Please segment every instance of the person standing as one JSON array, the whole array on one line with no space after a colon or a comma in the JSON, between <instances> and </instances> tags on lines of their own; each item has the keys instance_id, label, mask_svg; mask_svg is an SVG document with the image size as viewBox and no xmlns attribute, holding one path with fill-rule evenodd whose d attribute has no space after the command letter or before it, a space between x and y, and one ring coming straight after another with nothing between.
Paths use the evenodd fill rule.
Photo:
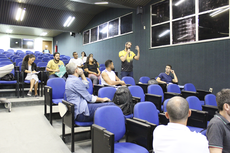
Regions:
<instances>
[{"instance_id":1,"label":"person standing","mask_svg":"<svg viewBox=\"0 0 230 153\"><path fill-rule=\"evenodd\" d=\"M78 53L74 52L73 53L73 58L70 59L69 63L74 62L77 66L79 68L83 68L84 64L83 66L83 60L79 58L78 57Z\"/></svg>"},{"instance_id":2,"label":"person standing","mask_svg":"<svg viewBox=\"0 0 230 153\"><path fill-rule=\"evenodd\" d=\"M137 51L137 55L133 52L130 50L132 43L130 42L126 42L125 45L125 49L119 52L119 56L121 61L121 78L123 78L125 76L129 76L133 77L133 59L138 60L139 60L140 56L140 51L139 46L136 46L135 48Z\"/></svg>"}]
</instances>

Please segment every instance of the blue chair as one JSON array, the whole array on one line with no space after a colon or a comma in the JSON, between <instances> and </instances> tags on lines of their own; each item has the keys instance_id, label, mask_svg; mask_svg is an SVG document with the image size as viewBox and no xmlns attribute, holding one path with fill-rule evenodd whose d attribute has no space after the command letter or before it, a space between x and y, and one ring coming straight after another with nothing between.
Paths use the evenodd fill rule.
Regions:
<instances>
[{"instance_id":1,"label":"blue chair","mask_svg":"<svg viewBox=\"0 0 230 153\"><path fill-rule=\"evenodd\" d=\"M13 49L8 49L7 52L12 53L10 54L15 54Z\"/></svg>"},{"instance_id":2,"label":"blue chair","mask_svg":"<svg viewBox=\"0 0 230 153\"><path fill-rule=\"evenodd\" d=\"M66 55L60 55L60 57L64 57Z\"/></svg>"},{"instance_id":3,"label":"blue chair","mask_svg":"<svg viewBox=\"0 0 230 153\"><path fill-rule=\"evenodd\" d=\"M19 54L23 53L23 54L25 53L21 50L17 50L15 54L19 55Z\"/></svg>"},{"instance_id":4,"label":"blue chair","mask_svg":"<svg viewBox=\"0 0 230 153\"><path fill-rule=\"evenodd\" d=\"M109 152L114 153L148 153L148 150L143 147L136 144L131 143L127 142L119 143L119 140L123 137L125 133L129 136L129 132L131 132L133 127L129 126L129 125L133 124L137 124L135 126L139 125L141 124L130 119L126 119L127 126L127 134L126 132L125 120L122 112L120 108L116 106L105 106L97 109L95 113L94 119L94 123L92 126L92 152L102 152L108 152L104 150L112 150ZM131 133L133 134L135 135L135 133Z\"/></svg>"},{"instance_id":5,"label":"blue chair","mask_svg":"<svg viewBox=\"0 0 230 153\"><path fill-rule=\"evenodd\" d=\"M139 82L144 83L149 83L147 82L151 79L150 78L146 76L142 76L139 80Z\"/></svg>"},{"instance_id":6,"label":"blue chair","mask_svg":"<svg viewBox=\"0 0 230 153\"><path fill-rule=\"evenodd\" d=\"M43 61L39 59L35 59L34 62L37 66L38 61L39 62L41 62Z\"/></svg>"},{"instance_id":7,"label":"blue chair","mask_svg":"<svg viewBox=\"0 0 230 153\"><path fill-rule=\"evenodd\" d=\"M3 49L0 49L0 54L1 54L5 51Z\"/></svg>"},{"instance_id":8,"label":"blue chair","mask_svg":"<svg viewBox=\"0 0 230 153\"><path fill-rule=\"evenodd\" d=\"M207 94L205 97L204 105L205 104L206 105L217 106L216 97L214 94Z\"/></svg>"},{"instance_id":9,"label":"blue chair","mask_svg":"<svg viewBox=\"0 0 230 153\"><path fill-rule=\"evenodd\" d=\"M175 93L180 94L181 94L181 91L178 85L174 84L169 84L167 87L167 92Z\"/></svg>"},{"instance_id":10,"label":"blue chair","mask_svg":"<svg viewBox=\"0 0 230 153\"><path fill-rule=\"evenodd\" d=\"M75 120L74 113L74 104L70 103L65 100L62 100L62 104L67 108L67 112L62 117L62 139L65 143L65 138L66 136L65 131L65 127L66 125L71 128L71 152L74 152L75 148L74 150L74 134L75 136L74 128L77 127L88 127L92 125L94 123L92 122L80 122ZM61 105L60 102L59 105Z\"/></svg>"},{"instance_id":11,"label":"blue chair","mask_svg":"<svg viewBox=\"0 0 230 153\"><path fill-rule=\"evenodd\" d=\"M41 60L45 57L42 56L38 56L37 59Z\"/></svg>"},{"instance_id":12,"label":"blue chair","mask_svg":"<svg viewBox=\"0 0 230 153\"><path fill-rule=\"evenodd\" d=\"M168 101L171 99L166 99L163 104L162 110L164 111L162 112L167 112L167 106L166 108Z\"/></svg>"},{"instance_id":13,"label":"blue chair","mask_svg":"<svg viewBox=\"0 0 230 153\"><path fill-rule=\"evenodd\" d=\"M29 54L35 54L31 51L27 50L25 53L28 55Z\"/></svg>"},{"instance_id":14,"label":"blue chair","mask_svg":"<svg viewBox=\"0 0 230 153\"><path fill-rule=\"evenodd\" d=\"M52 126L53 115L54 115L52 106L55 105L56 105L62 101L64 97L65 89L65 80L62 78L52 78L47 81L47 85L44 88L45 100L44 107L45 113L44 111L44 115L48 118L49 115L49 119L50 123ZM50 106L50 112L48 115L47 111L47 105Z\"/></svg>"},{"instance_id":15,"label":"blue chair","mask_svg":"<svg viewBox=\"0 0 230 153\"><path fill-rule=\"evenodd\" d=\"M105 67L105 64L100 64L100 67Z\"/></svg>"},{"instance_id":16,"label":"blue chair","mask_svg":"<svg viewBox=\"0 0 230 153\"><path fill-rule=\"evenodd\" d=\"M100 67L99 69L101 72L107 68L104 67Z\"/></svg>"},{"instance_id":17,"label":"blue chair","mask_svg":"<svg viewBox=\"0 0 230 153\"><path fill-rule=\"evenodd\" d=\"M0 54L0 57L5 57L8 58L4 55L6 54Z\"/></svg>"},{"instance_id":18,"label":"blue chair","mask_svg":"<svg viewBox=\"0 0 230 153\"><path fill-rule=\"evenodd\" d=\"M0 86L4 86L9 85L9 86L14 85L16 90L15 89L15 93L18 99L19 97L19 73L14 71L16 70L14 68L11 72L13 75L15 79L16 80L8 81L0 80ZM0 67L5 66L10 64L14 64L10 61L0 61Z\"/></svg>"},{"instance_id":19,"label":"blue chair","mask_svg":"<svg viewBox=\"0 0 230 153\"><path fill-rule=\"evenodd\" d=\"M51 60L47 57L45 57L41 59L43 60L41 61L45 62L49 62Z\"/></svg>"},{"instance_id":20,"label":"blue chair","mask_svg":"<svg viewBox=\"0 0 230 153\"><path fill-rule=\"evenodd\" d=\"M186 100L187 100L189 104L189 108L192 109L198 110L202 111L202 107L199 99L195 96L189 96L191 97L187 97Z\"/></svg>"},{"instance_id":21,"label":"blue chair","mask_svg":"<svg viewBox=\"0 0 230 153\"><path fill-rule=\"evenodd\" d=\"M90 94L93 94L93 85L91 79L87 77L88 78L86 78L89 83L89 88L87 89ZM81 76L80 79L82 79Z\"/></svg>"},{"instance_id":22,"label":"blue chair","mask_svg":"<svg viewBox=\"0 0 230 153\"><path fill-rule=\"evenodd\" d=\"M7 58L10 58L10 56L15 55L10 52L9 52L5 54Z\"/></svg>"},{"instance_id":23,"label":"blue chair","mask_svg":"<svg viewBox=\"0 0 230 153\"><path fill-rule=\"evenodd\" d=\"M98 92L98 97L103 98L107 97L108 98L111 100L112 100L116 91L116 88L112 87L102 87L104 88L100 88Z\"/></svg>"},{"instance_id":24,"label":"blue chair","mask_svg":"<svg viewBox=\"0 0 230 153\"><path fill-rule=\"evenodd\" d=\"M65 65L66 65L70 62L68 60L62 60Z\"/></svg>"},{"instance_id":25,"label":"blue chair","mask_svg":"<svg viewBox=\"0 0 230 153\"><path fill-rule=\"evenodd\" d=\"M38 62L37 65L37 67L46 67L47 66L47 62Z\"/></svg>"},{"instance_id":26,"label":"blue chair","mask_svg":"<svg viewBox=\"0 0 230 153\"><path fill-rule=\"evenodd\" d=\"M0 59L1 62L6 61L10 61L11 63L10 59L6 58L0 58Z\"/></svg>"},{"instance_id":27,"label":"blue chair","mask_svg":"<svg viewBox=\"0 0 230 153\"><path fill-rule=\"evenodd\" d=\"M152 102L144 101L146 102L137 103L134 107L134 117L140 119L145 120L149 122L154 124L159 125L159 118L158 116L159 112L156 107Z\"/></svg>"},{"instance_id":28,"label":"blue chair","mask_svg":"<svg viewBox=\"0 0 230 153\"><path fill-rule=\"evenodd\" d=\"M67 58L65 59L70 60L70 56L65 56L62 58Z\"/></svg>"},{"instance_id":29,"label":"blue chair","mask_svg":"<svg viewBox=\"0 0 230 153\"><path fill-rule=\"evenodd\" d=\"M12 58L12 61L15 62L17 60L15 59L20 59L22 57L16 56Z\"/></svg>"},{"instance_id":30,"label":"blue chair","mask_svg":"<svg viewBox=\"0 0 230 153\"><path fill-rule=\"evenodd\" d=\"M17 58L15 61L15 65L18 66L18 63L23 61L23 59L21 58Z\"/></svg>"},{"instance_id":31,"label":"blue chair","mask_svg":"<svg viewBox=\"0 0 230 153\"><path fill-rule=\"evenodd\" d=\"M122 82L123 80L126 84L135 85L135 81L132 77L126 76L122 78Z\"/></svg>"},{"instance_id":32,"label":"blue chair","mask_svg":"<svg viewBox=\"0 0 230 153\"><path fill-rule=\"evenodd\" d=\"M133 85L135 86L130 86L128 87L133 97L136 97L140 98L140 102L146 101L145 100L145 95L142 88L139 86Z\"/></svg>"},{"instance_id":33,"label":"blue chair","mask_svg":"<svg viewBox=\"0 0 230 153\"><path fill-rule=\"evenodd\" d=\"M68 61L68 58L67 58L64 57L59 59L64 60Z\"/></svg>"},{"instance_id":34,"label":"blue chair","mask_svg":"<svg viewBox=\"0 0 230 153\"><path fill-rule=\"evenodd\" d=\"M147 89L148 90L148 94L146 94L145 100L148 101L149 99L149 95L150 93L152 97L155 97L153 98L155 99L151 100L155 105L160 112L162 110L161 107L164 100L164 94L162 89L159 85L155 84L151 84L153 85L149 85Z\"/></svg>"},{"instance_id":35,"label":"blue chair","mask_svg":"<svg viewBox=\"0 0 230 153\"><path fill-rule=\"evenodd\" d=\"M22 58L23 58L27 55L26 54L22 53L18 55Z\"/></svg>"}]
</instances>

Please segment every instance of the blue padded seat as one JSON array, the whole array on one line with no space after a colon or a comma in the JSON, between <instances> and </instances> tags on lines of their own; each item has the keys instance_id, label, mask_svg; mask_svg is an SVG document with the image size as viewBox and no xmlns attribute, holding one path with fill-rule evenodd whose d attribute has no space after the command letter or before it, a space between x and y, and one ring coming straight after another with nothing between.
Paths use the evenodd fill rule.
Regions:
<instances>
[{"instance_id":1,"label":"blue padded seat","mask_svg":"<svg viewBox=\"0 0 230 153\"><path fill-rule=\"evenodd\" d=\"M116 91L116 88L112 87L102 87L104 88L100 88L98 92L98 97L103 98L107 97L108 98L111 100L112 100Z\"/></svg>"},{"instance_id":2,"label":"blue padded seat","mask_svg":"<svg viewBox=\"0 0 230 153\"><path fill-rule=\"evenodd\" d=\"M189 107L191 109L199 110L202 111L202 107L199 99L195 96L190 96L185 99L188 101Z\"/></svg>"},{"instance_id":3,"label":"blue padded seat","mask_svg":"<svg viewBox=\"0 0 230 153\"><path fill-rule=\"evenodd\" d=\"M92 122L83 122L75 121L75 123L77 126L86 127L86 126L90 126L94 123Z\"/></svg>"},{"instance_id":4,"label":"blue padded seat","mask_svg":"<svg viewBox=\"0 0 230 153\"><path fill-rule=\"evenodd\" d=\"M130 86L128 87L132 95L132 96L136 97L140 97L141 98L141 102L144 101L145 101L145 95L143 90L140 86L132 85L134 86Z\"/></svg>"},{"instance_id":5,"label":"blue padded seat","mask_svg":"<svg viewBox=\"0 0 230 153\"><path fill-rule=\"evenodd\" d=\"M127 142L123 142L125 143L115 143L114 146L114 153L150 153L144 148L139 146L139 145Z\"/></svg>"},{"instance_id":6,"label":"blue padded seat","mask_svg":"<svg viewBox=\"0 0 230 153\"><path fill-rule=\"evenodd\" d=\"M156 84L151 84L153 85L149 85L148 88L148 93L162 96L162 103L164 100L164 94L162 88L161 89L160 85Z\"/></svg>"},{"instance_id":7,"label":"blue padded seat","mask_svg":"<svg viewBox=\"0 0 230 153\"><path fill-rule=\"evenodd\" d=\"M176 84L168 84L167 88L167 92L169 92L181 94L181 92L179 86Z\"/></svg>"},{"instance_id":8,"label":"blue padded seat","mask_svg":"<svg viewBox=\"0 0 230 153\"><path fill-rule=\"evenodd\" d=\"M207 94L205 97L205 102L204 100L205 105L208 105L217 106L216 97L214 94Z\"/></svg>"},{"instance_id":9,"label":"blue padded seat","mask_svg":"<svg viewBox=\"0 0 230 153\"><path fill-rule=\"evenodd\" d=\"M123 81L127 84L135 85L135 81L134 78L127 76L126 76L122 78L122 82Z\"/></svg>"},{"instance_id":10,"label":"blue padded seat","mask_svg":"<svg viewBox=\"0 0 230 153\"><path fill-rule=\"evenodd\" d=\"M147 82L151 79L150 78L146 76L142 76L139 80L139 82L144 83L149 83Z\"/></svg>"}]
</instances>

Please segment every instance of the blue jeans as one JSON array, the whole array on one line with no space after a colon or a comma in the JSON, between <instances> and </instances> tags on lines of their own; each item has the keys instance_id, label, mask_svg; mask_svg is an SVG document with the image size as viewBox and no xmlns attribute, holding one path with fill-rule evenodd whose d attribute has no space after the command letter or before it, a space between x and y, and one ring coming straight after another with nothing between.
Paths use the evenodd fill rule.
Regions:
<instances>
[{"instance_id":1,"label":"blue jeans","mask_svg":"<svg viewBox=\"0 0 230 153\"><path fill-rule=\"evenodd\" d=\"M55 74L51 74L53 75L49 75L49 79L51 78L55 78L59 77ZM62 78L66 81L66 76L65 78L64 74Z\"/></svg>"},{"instance_id":2,"label":"blue jeans","mask_svg":"<svg viewBox=\"0 0 230 153\"><path fill-rule=\"evenodd\" d=\"M75 120L77 121L84 122L89 122L93 121L94 117L94 114L97 108L110 105L116 105L112 102L105 102L103 103L88 103L89 114L91 115L87 116L83 115L85 114L78 114Z\"/></svg>"},{"instance_id":3,"label":"blue jeans","mask_svg":"<svg viewBox=\"0 0 230 153\"><path fill-rule=\"evenodd\" d=\"M128 72L124 71L121 71L121 80L124 76L128 76L133 77L133 71Z\"/></svg>"}]
</instances>

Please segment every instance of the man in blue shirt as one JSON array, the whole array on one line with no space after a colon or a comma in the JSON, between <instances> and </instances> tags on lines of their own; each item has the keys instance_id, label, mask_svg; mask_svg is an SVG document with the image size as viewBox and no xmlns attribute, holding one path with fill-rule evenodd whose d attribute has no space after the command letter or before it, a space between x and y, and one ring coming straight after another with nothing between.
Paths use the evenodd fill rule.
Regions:
<instances>
[{"instance_id":1,"label":"man in blue shirt","mask_svg":"<svg viewBox=\"0 0 230 153\"><path fill-rule=\"evenodd\" d=\"M166 65L165 72L166 73L160 73L156 80L158 83L168 84L171 83L178 83L178 80L174 70L172 70L172 66L170 65ZM170 75L170 71L173 75L173 76Z\"/></svg>"},{"instance_id":2,"label":"man in blue shirt","mask_svg":"<svg viewBox=\"0 0 230 153\"><path fill-rule=\"evenodd\" d=\"M94 113L98 107L100 107L108 105L116 105L112 102L108 102L108 101L112 101L108 98L100 98L96 96L90 94L87 90L88 86L89 87L88 83L89 83L85 77L82 69L78 69L77 65L72 62L68 64L67 63L66 70L69 75L66 81L65 93L67 98L67 101L74 104L74 110L75 120L83 122L88 122L93 121L94 115ZM101 103L94 103L96 102L103 102ZM82 80L78 77L81 76Z\"/></svg>"}]
</instances>

